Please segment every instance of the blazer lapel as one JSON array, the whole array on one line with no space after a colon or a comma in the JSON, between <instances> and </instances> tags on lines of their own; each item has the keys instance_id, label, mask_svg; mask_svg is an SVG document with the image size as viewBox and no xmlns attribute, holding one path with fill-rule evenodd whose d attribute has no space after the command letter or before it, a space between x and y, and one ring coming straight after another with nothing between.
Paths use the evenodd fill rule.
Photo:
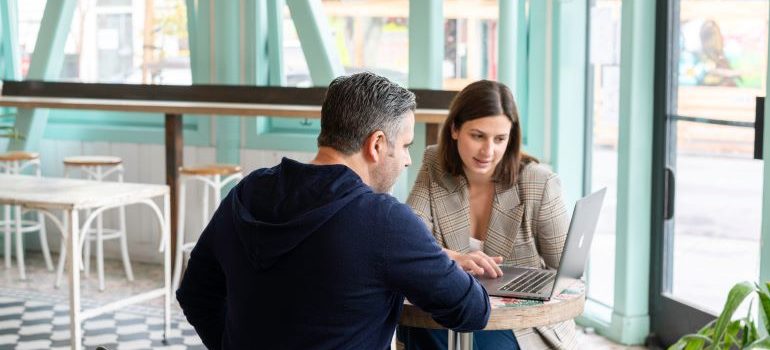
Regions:
<instances>
[{"instance_id":1,"label":"blazer lapel","mask_svg":"<svg viewBox=\"0 0 770 350\"><path fill-rule=\"evenodd\" d=\"M513 259L514 249L514 242L519 231L522 219L524 208L520 200L517 185L509 189L505 189L498 183L495 185L496 193L492 208L484 250L489 256L503 256L506 261Z\"/></svg>"},{"instance_id":2,"label":"blazer lapel","mask_svg":"<svg viewBox=\"0 0 770 350\"><path fill-rule=\"evenodd\" d=\"M443 241L444 246L448 249L464 253L469 250L469 235L470 231L469 216L470 210L467 189L467 182L463 176L452 176L445 173L441 178L440 184L435 184L436 188L431 189L436 193L436 197L434 212L436 217L434 222L438 223Z\"/></svg>"}]
</instances>

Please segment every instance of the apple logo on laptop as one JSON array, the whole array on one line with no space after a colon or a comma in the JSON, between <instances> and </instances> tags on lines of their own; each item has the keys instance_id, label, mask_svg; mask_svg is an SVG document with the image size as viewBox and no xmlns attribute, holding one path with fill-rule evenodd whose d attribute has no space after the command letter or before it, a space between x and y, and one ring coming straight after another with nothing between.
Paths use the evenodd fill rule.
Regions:
<instances>
[{"instance_id":1,"label":"apple logo on laptop","mask_svg":"<svg viewBox=\"0 0 770 350\"><path fill-rule=\"evenodd\" d=\"M579 248L583 248L582 247L584 240L585 235L583 234L580 239L578 244Z\"/></svg>"}]
</instances>

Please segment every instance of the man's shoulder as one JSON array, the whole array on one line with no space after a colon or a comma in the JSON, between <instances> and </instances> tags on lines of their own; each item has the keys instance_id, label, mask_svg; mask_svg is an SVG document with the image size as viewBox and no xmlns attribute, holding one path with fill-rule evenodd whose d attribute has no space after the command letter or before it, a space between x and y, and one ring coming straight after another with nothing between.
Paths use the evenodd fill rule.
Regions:
<instances>
[{"instance_id":1,"label":"man's shoulder","mask_svg":"<svg viewBox=\"0 0 770 350\"><path fill-rule=\"evenodd\" d=\"M388 194L371 192L361 195L356 199L359 203L358 208L367 208L365 215L372 220L376 219L383 220L382 224L389 225L404 225L413 222L422 224L408 205L400 202L394 197Z\"/></svg>"}]
</instances>

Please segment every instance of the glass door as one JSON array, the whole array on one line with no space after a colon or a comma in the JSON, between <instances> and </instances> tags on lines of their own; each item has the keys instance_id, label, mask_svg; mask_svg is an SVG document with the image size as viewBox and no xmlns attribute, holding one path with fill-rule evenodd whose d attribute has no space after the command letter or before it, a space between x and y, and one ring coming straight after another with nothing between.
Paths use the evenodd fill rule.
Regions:
<instances>
[{"instance_id":1,"label":"glass door","mask_svg":"<svg viewBox=\"0 0 770 350\"><path fill-rule=\"evenodd\" d=\"M662 80L655 83L663 90L656 103L657 131L656 174L659 206L652 260L653 272L651 316L653 332L663 344L669 344L684 334L697 330L721 311L730 288L737 282L758 280L762 189L762 161L753 159L756 97L765 95L767 56L768 2L764 0L673 0L659 6L658 20L667 19L666 33L659 33L657 40L666 40L665 45L658 44L657 76Z\"/></svg>"}]
</instances>

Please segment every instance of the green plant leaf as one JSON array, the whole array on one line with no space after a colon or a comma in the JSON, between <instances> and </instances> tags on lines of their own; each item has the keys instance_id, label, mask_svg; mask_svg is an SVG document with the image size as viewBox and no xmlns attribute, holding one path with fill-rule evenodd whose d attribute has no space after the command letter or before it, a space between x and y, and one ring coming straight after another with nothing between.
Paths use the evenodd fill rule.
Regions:
<instances>
[{"instance_id":1,"label":"green plant leaf","mask_svg":"<svg viewBox=\"0 0 770 350\"><path fill-rule=\"evenodd\" d=\"M755 287L749 282L742 282L737 284L730 290L724 307L719 317L717 318L715 326L715 332L712 338L712 342L716 344L721 343L728 325L730 322L735 311L748 295L755 291Z\"/></svg>"},{"instance_id":2,"label":"green plant leaf","mask_svg":"<svg viewBox=\"0 0 770 350\"><path fill-rule=\"evenodd\" d=\"M750 303L748 310L747 315L743 320L745 325L743 329L743 334L741 346L742 347L753 342L758 338L756 326L753 320L752 321L753 300Z\"/></svg>"},{"instance_id":3,"label":"green plant leaf","mask_svg":"<svg viewBox=\"0 0 770 350\"><path fill-rule=\"evenodd\" d=\"M680 339L675 343L671 345L666 349L668 350L682 350L684 347L686 343L686 342Z\"/></svg>"},{"instance_id":4,"label":"green plant leaf","mask_svg":"<svg viewBox=\"0 0 770 350\"><path fill-rule=\"evenodd\" d=\"M749 344L742 349L748 350L751 349L770 349L770 337L763 337Z\"/></svg>"},{"instance_id":5,"label":"green plant leaf","mask_svg":"<svg viewBox=\"0 0 770 350\"><path fill-rule=\"evenodd\" d=\"M684 347L682 348L685 350L698 350L703 349L707 347L713 343L710 338L702 335L696 334L689 334L691 335L686 335L681 338L679 342L683 342Z\"/></svg>"},{"instance_id":6,"label":"green plant leaf","mask_svg":"<svg viewBox=\"0 0 770 350\"><path fill-rule=\"evenodd\" d=\"M763 336L767 336L770 332L770 294L767 289L758 288L757 292L759 296L759 313L764 327L760 327L760 332L762 330Z\"/></svg>"},{"instance_id":7,"label":"green plant leaf","mask_svg":"<svg viewBox=\"0 0 770 350\"><path fill-rule=\"evenodd\" d=\"M681 338L675 343L668 347L667 350L697 350L704 349L707 344L711 344L711 339L705 336L696 334L689 334L691 335L686 335Z\"/></svg>"},{"instance_id":8,"label":"green plant leaf","mask_svg":"<svg viewBox=\"0 0 770 350\"><path fill-rule=\"evenodd\" d=\"M714 332L714 326L716 322L716 319L714 319L709 322L698 331L697 334L703 335L709 337L710 340Z\"/></svg>"},{"instance_id":9,"label":"green plant leaf","mask_svg":"<svg viewBox=\"0 0 770 350\"><path fill-rule=\"evenodd\" d=\"M741 347L752 342L756 339L751 339L750 335L751 333L749 324L746 324L743 328L742 334L742 338Z\"/></svg>"},{"instance_id":10,"label":"green plant leaf","mask_svg":"<svg viewBox=\"0 0 770 350\"><path fill-rule=\"evenodd\" d=\"M738 333L741 329L742 324L742 320L736 320L731 322L730 323L726 330L723 343L725 348L729 349L732 345L738 343L737 339Z\"/></svg>"}]
</instances>

